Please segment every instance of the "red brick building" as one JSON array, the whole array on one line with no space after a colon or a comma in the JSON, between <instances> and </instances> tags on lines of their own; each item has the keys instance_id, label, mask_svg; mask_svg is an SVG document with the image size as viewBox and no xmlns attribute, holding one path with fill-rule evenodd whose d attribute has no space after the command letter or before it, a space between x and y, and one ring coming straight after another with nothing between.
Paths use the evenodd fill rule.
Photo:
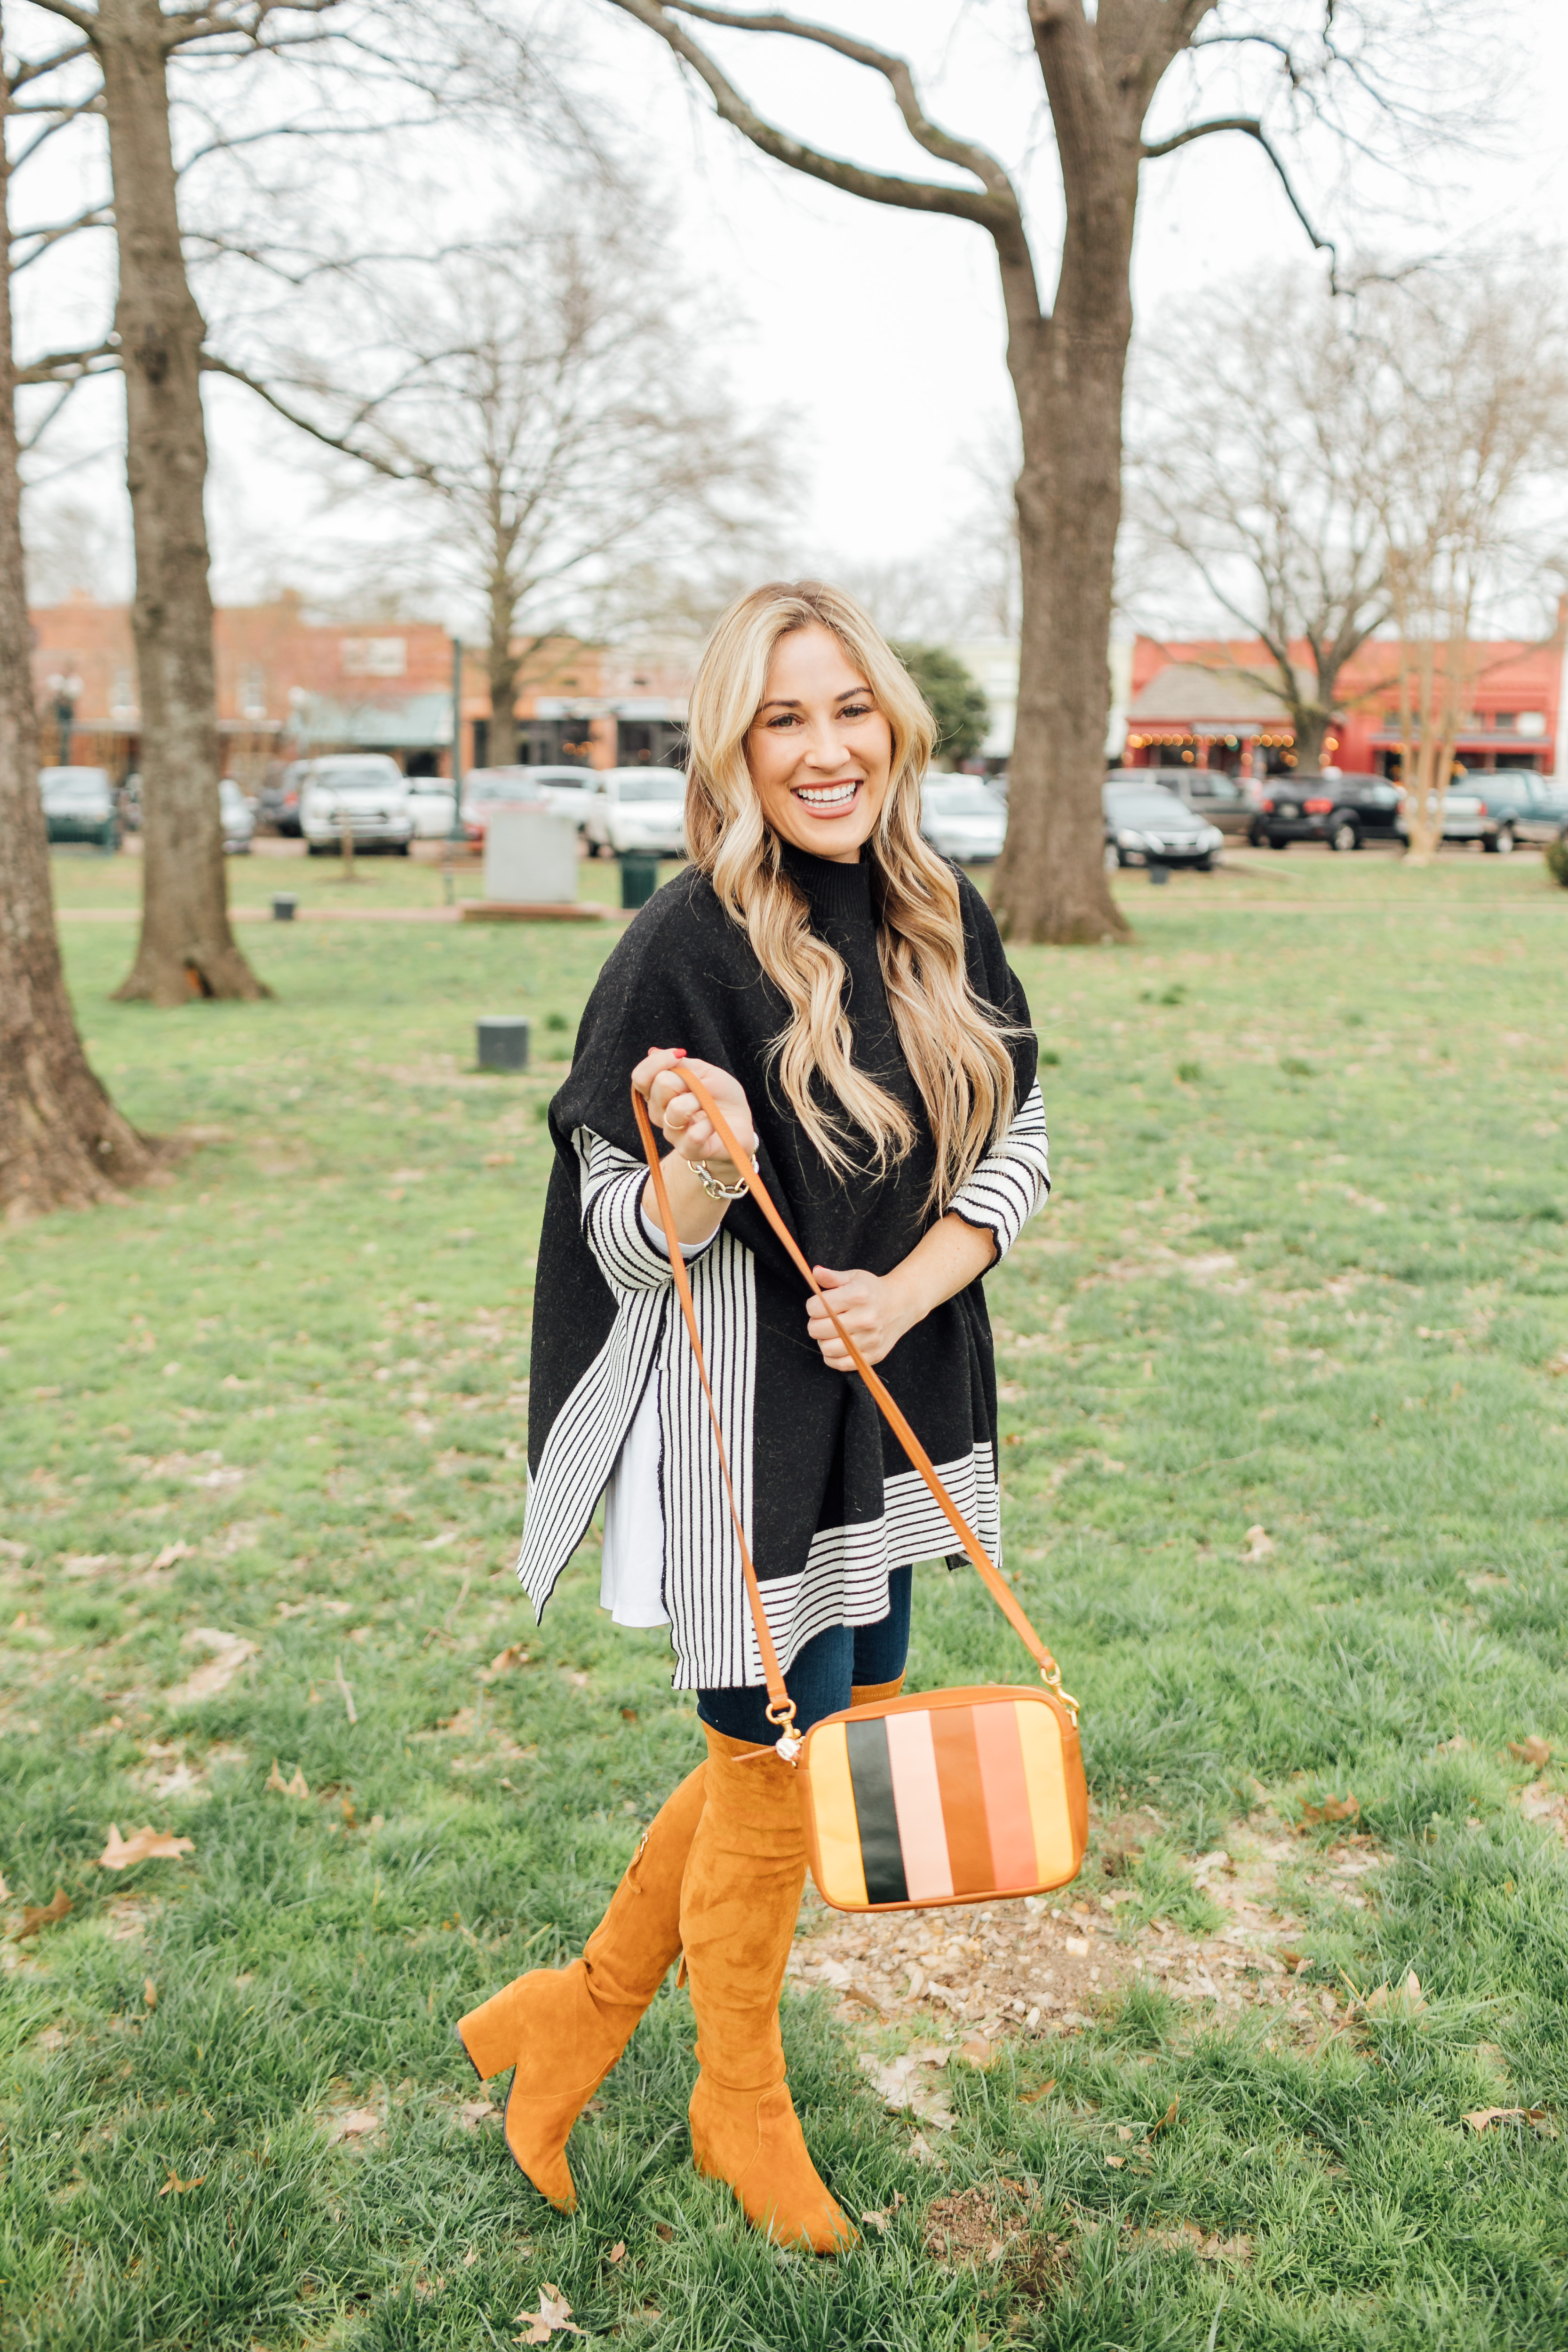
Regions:
<instances>
[{"instance_id":1,"label":"red brick building","mask_svg":"<svg viewBox=\"0 0 1568 2352\"><path fill-rule=\"evenodd\" d=\"M453 642L437 624L420 621L334 621L313 615L295 593L264 605L219 609L215 623L219 725L226 772L254 787L276 761L355 748L390 752L409 773L451 772ZM549 643L528 665L517 705L523 758L533 763L585 761L596 767L666 759L685 718L683 664L562 639ZM69 710L70 757L124 777L140 757L140 712L128 607L101 605L79 591L59 604L32 612L32 662L46 761L59 761L61 706ZM486 763L489 699L483 667L470 651L464 659L460 701L465 769Z\"/></svg>"},{"instance_id":2,"label":"red brick building","mask_svg":"<svg viewBox=\"0 0 1568 2352\"><path fill-rule=\"evenodd\" d=\"M1140 636L1134 644L1125 748L1127 765L1203 765L1237 773L1276 773L1294 764L1294 737L1288 712L1259 679L1268 675L1269 660L1262 645L1241 640L1160 641ZM1563 700L1564 640L1562 625L1554 640L1543 646L1506 640L1473 646L1473 676L1457 747L1458 766L1466 773L1502 767L1553 772L1557 768ZM1374 639L1341 676L1341 712L1325 745L1324 760L1350 772L1398 773L1400 748L1395 649ZM1310 675L1307 649L1295 648L1299 668Z\"/></svg>"}]
</instances>

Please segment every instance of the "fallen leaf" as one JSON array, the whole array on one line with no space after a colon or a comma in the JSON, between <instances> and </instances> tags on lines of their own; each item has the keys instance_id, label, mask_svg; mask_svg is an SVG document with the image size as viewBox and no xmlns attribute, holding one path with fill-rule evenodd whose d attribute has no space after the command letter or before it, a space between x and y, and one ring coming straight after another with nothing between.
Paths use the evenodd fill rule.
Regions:
<instances>
[{"instance_id":1,"label":"fallen leaf","mask_svg":"<svg viewBox=\"0 0 1568 2352\"><path fill-rule=\"evenodd\" d=\"M984 2070L991 2064L995 2054L989 2041L983 2035L976 2034L966 2039L960 2046L958 2054L977 2069Z\"/></svg>"},{"instance_id":2,"label":"fallen leaf","mask_svg":"<svg viewBox=\"0 0 1568 2352\"><path fill-rule=\"evenodd\" d=\"M1557 2132L1547 2109L1541 2107L1493 2107L1467 2112L1461 2121L1479 2136L1493 2125L1506 2121L1516 2121L1529 2126L1545 2137L1556 2138Z\"/></svg>"},{"instance_id":3,"label":"fallen leaf","mask_svg":"<svg viewBox=\"0 0 1568 2352\"><path fill-rule=\"evenodd\" d=\"M570 2316L571 2305L562 2298L559 2288L547 2283L541 2288L538 2313L531 2314L524 2310L516 2315L519 2323L528 2322L525 2332L512 2340L521 2344L544 2344L556 2330L584 2337L586 2331L573 2323Z\"/></svg>"},{"instance_id":4,"label":"fallen leaf","mask_svg":"<svg viewBox=\"0 0 1568 2352\"><path fill-rule=\"evenodd\" d=\"M1108 2155L1104 2160L1107 2166L1112 2168L1123 2168L1127 2160L1124 2157Z\"/></svg>"},{"instance_id":5,"label":"fallen leaf","mask_svg":"<svg viewBox=\"0 0 1568 2352\"><path fill-rule=\"evenodd\" d=\"M1521 1792L1521 1807L1527 1819L1555 1823L1560 1832L1568 1838L1568 1794L1552 1790L1543 1779Z\"/></svg>"},{"instance_id":6,"label":"fallen leaf","mask_svg":"<svg viewBox=\"0 0 1568 2352\"><path fill-rule=\"evenodd\" d=\"M37 1935L46 1927L53 1924L67 1915L73 1908L62 1887L58 1889L50 1903L41 1906L24 1906L21 1926L14 1932L14 1940L21 1941Z\"/></svg>"},{"instance_id":7,"label":"fallen leaf","mask_svg":"<svg viewBox=\"0 0 1568 2352\"><path fill-rule=\"evenodd\" d=\"M606 2258L611 2264L618 2264L625 2259L626 2248L624 2242L617 2242L608 2252Z\"/></svg>"},{"instance_id":8,"label":"fallen leaf","mask_svg":"<svg viewBox=\"0 0 1568 2352\"><path fill-rule=\"evenodd\" d=\"M1413 1969L1401 1987L1394 1988L1386 1983L1381 1984L1366 1996L1361 2006L1366 2014L1382 2014L1395 2017L1413 2017L1425 2011L1428 2005L1424 1996L1418 1977Z\"/></svg>"},{"instance_id":9,"label":"fallen leaf","mask_svg":"<svg viewBox=\"0 0 1568 2352\"><path fill-rule=\"evenodd\" d=\"M489 2098L478 2098L465 2102L460 2107L458 2117L461 2126L467 2130L477 2130L486 2122L499 2120L499 2112Z\"/></svg>"},{"instance_id":10,"label":"fallen leaf","mask_svg":"<svg viewBox=\"0 0 1568 2352\"><path fill-rule=\"evenodd\" d=\"M1552 1752L1552 1744L1538 1736L1532 1735L1520 1742L1508 1742L1509 1751L1516 1759L1542 1769L1550 1762Z\"/></svg>"},{"instance_id":11,"label":"fallen leaf","mask_svg":"<svg viewBox=\"0 0 1568 2352\"><path fill-rule=\"evenodd\" d=\"M1273 1553L1275 1546L1261 1524L1255 1524L1247 1530L1243 1558L1252 1561L1261 1560Z\"/></svg>"},{"instance_id":12,"label":"fallen leaf","mask_svg":"<svg viewBox=\"0 0 1568 2352\"><path fill-rule=\"evenodd\" d=\"M1057 2078L1050 2078L1043 2085L1019 2095L1019 2104L1032 2104L1043 2100L1056 2088Z\"/></svg>"},{"instance_id":13,"label":"fallen leaf","mask_svg":"<svg viewBox=\"0 0 1568 2352\"><path fill-rule=\"evenodd\" d=\"M928 2070L944 2065L949 2053L944 2046L927 2045L887 2061L861 2052L858 2063L892 2111L909 2110L924 2121L942 2129L951 2128L953 2121L950 2095L944 2085L932 2082Z\"/></svg>"},{"instance_id":14,"label":"fallen leaf","mask_svg":"<svg viewBox=\"0 0 1568 2352\"><path fill-rule=\"evenodd\" d=\"M527 1664L530 1661L530 1654L524 1643L513 1642L498 1653L488 1670L489 1676L493 1677Z\"/></svg>"},{"instance_id":15,"label":"fallen leaf","mask_svg":"<svg viewBox=\"0 0 1568 2352\"><path fill-rule=\"evenodd\" d=\"M1247 2264L1252 2258L1252 2242L1241 2234L1226 2238L1205 2232L1195 2222L1184 2221L1167 2229L1134 2233L1140 2242L1173 2251L1188 2251L1205 2263L1234 2262Z\"/></svg>"},{"instance_id":16,"label":"fallen leaf","mask_svg":"<svg viewBox=\"0 0 1568 2352\"><path fill-rule=\"evenodd\" d=\"M1331 1797L1324 1800L1322 1805L1302 1804L1300 1816L1305 1823L1321 1824L1358 1819L1360 1814L1359 1801L1352 1792L1343 1798Z\"/></svg>"},{"instance_id":17,"label":"fallen leaf","mask_svg":"<svg viewBox=\"0 0 1568 2352\"><path fill-rule=\"evenodd\" d=\"M174 2194L187 2193L204 2184L205 2176L200 2176L183 2181L172 2167L166 2180L157 2192L160 2198Z\"/></svg>"},{"instance_id":18,"label":"fallen leaf","mask_svg":"<svg viewBox=\"0 0 1568 2352\"><path fill-rule=\"evenodd\" d=\"M158 1994L153 1979L149 1976L144 1979L143 1999L145 2007L150 2012L157 2007Z\"/></svg>"},{"instance_id":19,"label":"fallen leaf","mask_svg":"<svg viewBox=\"0 0 1568 2352\"><path fill-rule=\"evenodd\" d=\"M205 1647L214 1653L207 1664L196 1669L185 1681L163 1694L165 1706L175 1708L218 1695L228 1686L250 1658L258 1654L260 1645L252 1640L210 1628L195 1628L184 1637L182 1647L193 1648Z\"/></svg>"},{"instance_id":20,"label":"fallen leaf","mask_svg":"<svg viewBox=\"0 0 1568 2352\"><path fill-rule=\"evenodd\" d=\"M875 2227L880 2233L885 2233L891 2225L894 2216L904 2201L902 2192L895 2190L888 2208L863 2211L860 2218L863 2223Z\"/></svg>"},{"instance_id":21,"label":"fallen leaf","mask_svg":"<svg viewBox=\"0 0 1568 2352\"><path fill-rule=\"evenodd\" d=\"M368 2137L381 2128L381 2117L374 2108L349 2110L335 2120L328 2135L328 2145L333 2145L346 2139Z\"/></svg>"},{"instance_id":22,"label":"fallen leaf","mask_svg":"<svg viewBox=\"0 0 1568 2352\"><path fill-rule=\"evenodd\" d=\"M1179 2095L1173 2099L1164 2114L1148 2131L1147 2137L1151 2141L1161 2132L1170 2127L1176 2119L1180 2105Z\"/></svg>"},{"instance_id":23,"label":"fallen leaf","mask_svg":"<svg viewBox=\"0 0 1568 2352\"><path fill-rule=\"evenodd\" d=\"M3 1874L0 1874L0 1901L5 1901L10 1899L10 1891L5 1880Z\"/></svg>"},{"instance_id":24,"label":"fallen leaf","mask_svg":"<svg viewBox=\"0 0 1568 2352\"><path fill-rule=\"evenodd\" d=\"M167 1545L161 1550L152 1563L153 1570L157 1572L172 1567L181 1559L194 1556L192 1548L182 1540L177 1540Z\"/></svg>"},{"instance_id":25,"label":"fallen leaf","mask_svg":"<svg viewBox=\"0 0 1568 2352\"><path fill-rule=\"evenodd\" d=\"M64 2030L58 2026L50 2026L37 2036L37 2046L47 2052L52 2052L64 2046L67 2038Z\"/></svg>"},{"instance_id":26,"label":"fallen leaf","mask_svg":"<svg viewBox=\"0 0 1568 2352\"><path fill-rule=\"evenodd\" d=\"M304 1779L301 1769L298 1767L291 1780L286 1781L281 1775L278 1761L274 1758L271 1769L265 1785L266 1790L308 1800L310 1793L309 1787Z\"/></svg>"},{"instance_id":27,"label":"fallen leaf","mask_svg":"<svg viewBox=\"0 0 1568 2352\"><path fill-rule=\"evenodd\" d=\"M195 1850L194 1841L156 1831L150 1824L132 1832L129 1838L122 1839L116 1824L111 1822L105 1850L99 1859L100 1868L121 1870L146 1860L156 1858L177 1858Z\"/></svg>"},{"instance_id":28,"label":"fallen leaf","mask_svg":"<svg viewBox=\"0 0 1568 2352\"><path fill-rule=\"evenodd\" d=\"M1117 2126L1116 2129L1118 2140L1123 2143L1130 2143L1133 2137L1133 2132L1130 2126Z\"/></svg>"}]
</instances>

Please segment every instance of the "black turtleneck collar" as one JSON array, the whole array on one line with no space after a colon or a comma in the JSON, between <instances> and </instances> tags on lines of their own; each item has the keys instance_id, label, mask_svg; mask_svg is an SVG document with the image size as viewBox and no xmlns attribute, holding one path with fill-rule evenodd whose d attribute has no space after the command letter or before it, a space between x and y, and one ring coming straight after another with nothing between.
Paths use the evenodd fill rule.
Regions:
<instances>
[{"instance_id":1,"label":"black turtleneck collar","mask_svg":"<svg viewBox=\"0 0 1568 2352\"><path fill-rule=\"evenodd\" d=\"M780 838L781 867L804 892L816 919L869 924L873 919L870 863L863 851L858 863L851 865L819 857Z\"/></svg>"}]
</instances>

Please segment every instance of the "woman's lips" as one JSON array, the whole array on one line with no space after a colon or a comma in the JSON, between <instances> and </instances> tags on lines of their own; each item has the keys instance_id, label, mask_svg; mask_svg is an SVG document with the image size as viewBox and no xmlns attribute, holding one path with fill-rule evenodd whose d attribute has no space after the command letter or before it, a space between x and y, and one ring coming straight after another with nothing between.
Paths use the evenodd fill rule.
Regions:
<instances>
[{"instance_id":1,"label":"woman's lips","mask_svg":"<svg viewBox=\"0 0 1568 2352\"><path fill-rule=\"evenodd\" d=\"M793 797L811 814L821 816L835 816L846 813L854 806L863 779L837 779L832 783L820 786L790 788Z\"/></svg>"}]
</instances>

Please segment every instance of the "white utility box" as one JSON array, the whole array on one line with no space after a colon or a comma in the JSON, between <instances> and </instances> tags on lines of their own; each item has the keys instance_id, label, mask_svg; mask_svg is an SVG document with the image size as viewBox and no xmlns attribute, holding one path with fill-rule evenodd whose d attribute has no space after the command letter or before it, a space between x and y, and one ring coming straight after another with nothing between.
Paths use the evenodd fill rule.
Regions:
<instances>
[{"instance_id":1,"label":"white utility box","mask_svg":"<svg viewBox=\"0 0 1568 2352\"><path fill-rule=\"evenodd\" d=\"M578 835L574 819L552 813L542 803L521 803L494 809L488 818L484 860L484 897L488 902L537 905L575 904L578 894Z\"/></svg>"}]
</instances>

